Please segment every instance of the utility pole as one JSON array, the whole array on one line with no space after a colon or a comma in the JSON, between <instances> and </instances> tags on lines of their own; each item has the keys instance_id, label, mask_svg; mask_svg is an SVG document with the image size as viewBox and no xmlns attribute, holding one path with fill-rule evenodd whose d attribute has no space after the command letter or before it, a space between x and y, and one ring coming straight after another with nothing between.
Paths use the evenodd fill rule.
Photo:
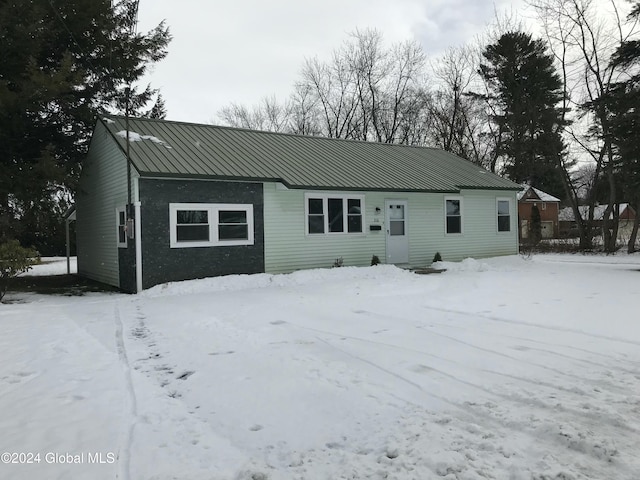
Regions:
<instances>
[{"instance_id":1,"label":"utility pole","mask_svg":"<svg viewBox=\"0 0 640 480\"><path fill-rule=\"evenodd\" d=\"M134 225L132 221L130 222L133 216L133 203L131 183L131 170L130 147L130 123L131 85L131 79L125 89L125 116L126 138L126 150L127 172L127 192L128 196L127 205L127 229L129 238L134 238ZM130 27L130 36L133 37L137 34L137 29L139 0L133 3L132 8L132 15ZM131 52L128 52L130 57Z\"/></svg>"}]
</instances>

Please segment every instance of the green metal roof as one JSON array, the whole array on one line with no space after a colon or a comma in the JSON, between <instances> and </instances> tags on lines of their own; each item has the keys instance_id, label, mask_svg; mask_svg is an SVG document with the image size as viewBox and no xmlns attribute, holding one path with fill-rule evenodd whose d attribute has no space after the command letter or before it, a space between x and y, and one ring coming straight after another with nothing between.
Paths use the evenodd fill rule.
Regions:
<instances>
[{"instance_id":1,"label":"green metal roof","mask_svg":"<svg viewBox=\"0 0 640 480\"><path fill-rule=\"evenodd\" d=\"M208 125L149 119L129 118L131 162L141 176L194 177L237 180L278 181L290 188L360 190L456 192L462 189L487 189L520 190L520 186L450 153L438 149L267 132ZM105 117L100 120L123 150L126 150L126 134L125 117Z\"/></svg>"}]
</instances>

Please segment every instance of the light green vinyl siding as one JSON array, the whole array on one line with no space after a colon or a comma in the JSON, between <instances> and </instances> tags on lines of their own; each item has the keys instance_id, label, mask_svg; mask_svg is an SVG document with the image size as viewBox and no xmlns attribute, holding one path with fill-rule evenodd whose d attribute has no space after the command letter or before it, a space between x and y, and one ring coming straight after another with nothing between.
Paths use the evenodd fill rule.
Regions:
<instances>
[{"instance_id":1,"label":"light green vinyl siding","mask_svg":"<svg viewBox=\"0 0 640 480\"><path fill-rule=\"evenodd\" d=\"M357 194L364 195L365 210L363 234L305 235L305 193L312 193L304 190L286 190L276 187L276 183L264 183L265 244L265 271L271 273L282 273L306 268L331 267L337 258L342 258L345 266L357 265L362 266L369 265L373 255L377 255L383 263L386 255L385 200L408 200L409 263L413 266L429 265L436 252L440 252L444 260L457 261L469 257L482 257L517 254L516 207L515 192L499 191L463 190L460 195L463 199L463 233L458 235L445 235L444 199L449 194L429 193L355 192L334 192L338 194ZM496 198L509 198L511 202L511 231L497 233ZM370 224L382 225L382 231L369 231ZM380 214L375 213L376 207L380 208Z\"/></svg>"},{"instance_id":2,"label":"light green vinyl siding","mask_svg":"<svg viewBox=\"0 0 640 480\"><path fill-rule=\"evenodd\" d=\"M451 195L441 195L435 209L428 212L429 225L437 228L437 232L430 227L425 230L427 245L433 253L429 259L433 258L435 245L445 261L458 261L468 257L478 258L514 254L518 254L517 223L517 202L513 191L493 191L463 190L460 195L463 199L462 214L463 234L445 234L444 198ZM510 232L498 232L497 219L497 198L510 200Z\"/></svg>"},{"instance_id":3,"label":"light green vinyl siding","mask_svg":"<svg viewBox=\"0 0 640 480\"><path fill-rule=\"evenodd\" d=\"M117 243L116 208L125 206L127 202L127 181L126 158L101 123L98 123L91 142L91 146L83 165L77 196L77 223L76 227L78 260L78 274L113 286L119 286L118 250Z\"/></svg>"}]
</instances>

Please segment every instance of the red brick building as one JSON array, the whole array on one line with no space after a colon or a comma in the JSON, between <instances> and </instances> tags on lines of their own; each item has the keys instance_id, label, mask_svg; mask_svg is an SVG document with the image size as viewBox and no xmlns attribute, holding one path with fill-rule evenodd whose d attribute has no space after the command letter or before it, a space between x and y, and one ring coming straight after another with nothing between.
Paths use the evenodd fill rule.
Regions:
<instances>
[{"instance_id":1,"label":"red brick building","mask_svg":"<svg viewBox=\"0 0 640 480\"><path fill-rule=\"evenodd\" d=\"M529 228L531 220L531 213L533 205L537 206L541 219L542 238L554 238L558 236L559 231L558 218L560 199L553 196L531 186L525 185L522 191L518 195L518 214L520 238L527 238L529 233Z\"/></svg>"}]
</instances>

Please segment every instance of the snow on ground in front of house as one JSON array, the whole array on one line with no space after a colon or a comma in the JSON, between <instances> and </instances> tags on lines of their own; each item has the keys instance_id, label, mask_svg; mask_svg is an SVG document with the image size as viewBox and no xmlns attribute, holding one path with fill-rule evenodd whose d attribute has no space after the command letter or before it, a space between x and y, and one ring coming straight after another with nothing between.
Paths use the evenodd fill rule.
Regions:
<instances>
[{"instance_id":1,"label":"snow on ground in front of house","mask_svg":"<svg viewBox=\"0 0 640 480\"><path fill-rule=\"evenodd\" d=\"M34 265L26 272L20 275L25 276L38 276L59 275L67 274L67 257L43 257L40 264ZM77 271L77 257L70 257L69 261L70 271L74 275Z\"/></svg>"},{"instance_id":2,"label":"snow on ground in front of house","mask_svg":"<svg viewBox=\"0 0 640 480\"><path fill-rule=\"evenodd\" d=\"M539 255L531 258L509 257L440 264L449 270L438 275L418 275L390 266L302 271L287 275L242 275L162 285L136 296L108 293L75 297L10 294L10 299L24 301L0 306L0 452L40 453L40 464L0 464L0 478L7 479L300 479L565 479L637 479L640 475L640 324L637 319L640 290L640 256Z\"/></svg>"}]
</instances>

